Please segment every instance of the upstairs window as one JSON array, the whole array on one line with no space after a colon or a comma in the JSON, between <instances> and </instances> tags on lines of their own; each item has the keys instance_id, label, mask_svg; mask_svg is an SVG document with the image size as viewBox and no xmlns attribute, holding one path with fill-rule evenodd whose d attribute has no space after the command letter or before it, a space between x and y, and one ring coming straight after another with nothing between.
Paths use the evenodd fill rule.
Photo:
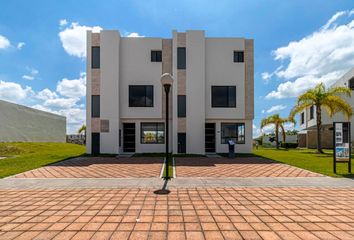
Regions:
<instances>
[{"instance_id":1,"label":"upstairs window","mask_svg":"<svg viewBox=\"0 0 354 240\"><path fill-rule=\"evenodd\" d=\"M310 109L310 120L314 119L314 106L311 106Z\"/></svg>"},{"instance_id":2,"label":"upstairs window","mask_svg":"<svg viewBox=\"0 0 354 240\"><path fill-rule=\"evenodd\" d=\"M302 125L303 124L305 123L305 113L303 112L302 111L301 116L300 118L302 119L300 120Z\"/></svg>"},{"instance_id":3,"label":"upstairs window","mask_svg":"<svg viewBox=\"0 0 354 240\"><path fill-rule=\"evenodd\" d=\"M177 112L177 114L178 118L182 118L186 117L186 95L178 95Z\"/></svg>"},{"instance_id":4,"label":"upstairs window","mask_svg":"<svg viewBox=\"0 0 354 240\"><path fill-rule=\"evenodd\" d=\"M92 68L95 69L100 68L100 47L92 47L92 49L91 54L92 54L91 58Z\"/></svg>"},{"instance_id":5,"label":"upstairs window","mask_svg":"<svg viewBox=\"0 0 354 240\"><path fill-rule=\"evenodd\" d=\"M186 69L186 48L184 47L178 47L177 50L177 69Z\"/></svg>"},{"instance_id":6,"label":"upstairs window","mask_svg":"<svg viewBox=\"0 0 354 240\"><path fill-rule=\"evenodd\" d=\"M215 108L235 108L236 106L236 86L212 86L212 107Z\"/></svg>"},{"instance_id":7,"label":"upstairs window","mask_svg":"<svg viewBox=\"0 0 354 240\"><path fill-rule=\"evenodd\" d=\"M152 50L151 53L151 62L162 62L162 51L160 50Z\"/></svg>"},{"instance_id":8,"label":"upstairs window","mask_svg":"<svg viewBox=\"0 0 354 240\"><path fill-rule=\"evenodd\" d=\"M244 52L242 51L234 51L233 61L236 62L244 62Z\"/></svg>"},{"instance_id":9,"label":"upstairs window","mask_svg":"<svg viewBox=\"0 0 354 240\"><path fill-rule=\"evenodd\" d=\"M151 85L131 85L133 86L129 86L129 107L153 107L153 86Z\"/></svg>"},{"instance_id":10,"label":"upstairs window","mask_svg":"<svg viewBox=\"0 0 354 240\"><path fill-rule=\"evenodd\" d=\"M349 80L349 88L352 90L354 90L354 78L353 78Z\"/></svg>"}]
</instances>

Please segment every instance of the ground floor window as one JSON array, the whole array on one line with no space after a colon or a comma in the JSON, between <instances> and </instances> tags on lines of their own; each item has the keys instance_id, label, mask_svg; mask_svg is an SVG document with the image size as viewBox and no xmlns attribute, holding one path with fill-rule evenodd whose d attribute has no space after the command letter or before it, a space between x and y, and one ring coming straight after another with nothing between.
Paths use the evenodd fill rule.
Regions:
<instances>
[{"instance_id":1,"label":"ground floor window","mask_svg":"<svg viewBox=\"0 0 354 240\"><path fill-rule=\"evenodd\" d=\"M223 144L227 144L228 140L233 140L235 143L240 144L244 144L245 142L245 124L243 123L222 123L221 126L221 143Z\"/></svg>"},{"instance_id":2,"label":"ground floor window","mask_svg":"<svg viewBox=\"0 0 354 240\"><path fill-rule=\"evenodd\" d=\"M144 144L164 144L164 134L165 130L164 123L141 123L141 143Z\"/></svg>"}]
</instances>

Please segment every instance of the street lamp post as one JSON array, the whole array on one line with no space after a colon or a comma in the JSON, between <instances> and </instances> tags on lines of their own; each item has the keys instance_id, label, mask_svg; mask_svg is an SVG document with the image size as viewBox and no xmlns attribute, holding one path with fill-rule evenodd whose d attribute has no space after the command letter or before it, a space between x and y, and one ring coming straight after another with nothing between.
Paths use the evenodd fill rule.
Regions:
<instances>
[{"instance_id":1,"label":"street lamp post","mask_svg":"<svg viewBox=\"0 0 354 240\"><path fill-rule=\"evenodd\" d=\"M164 88L166 96L165 107L165 127L166 125L165 134L165 147L166 147L165 151L166 167L166 171L165 180L167 180L170 178L169 175L169 95L170 89L172 85L173 81L173 77L168 73L164 73L161 77L161 82Z\"/></svg>"}]
</instances>

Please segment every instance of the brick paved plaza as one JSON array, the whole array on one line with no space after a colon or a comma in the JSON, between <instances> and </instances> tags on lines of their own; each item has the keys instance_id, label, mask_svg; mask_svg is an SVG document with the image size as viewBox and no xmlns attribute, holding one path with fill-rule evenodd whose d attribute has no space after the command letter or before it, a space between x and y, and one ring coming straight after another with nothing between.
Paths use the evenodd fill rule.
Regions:
<instances>
[{"instance_id":1,"label":"brick paved plaza","mask_svg":"<svg viewBox=\"0 0 354 240\"><path fill-rule=\"evenodd\" d=\"M66 190L0 190L0 239L144 239L259 239L354 239L354 193L353 189L344 188L340 189L328 188L194 188L192 189L171 189L171 193L167 196L153 194L153 189L114 189Z\"/></svg>"},{"instance_id":2,"label":"brick paved plaza","mask_svg":"<svg viewBox=\"0 0 354 240\"><path fill-rule=\"evenodd\" d=\"M47 166L19 174L14 177L19 178L125 178L154 177L159 177L163 162L163 158L128 158L106 157L81 157L79 158L71 159Z\"/></svg>"}]
</instances>

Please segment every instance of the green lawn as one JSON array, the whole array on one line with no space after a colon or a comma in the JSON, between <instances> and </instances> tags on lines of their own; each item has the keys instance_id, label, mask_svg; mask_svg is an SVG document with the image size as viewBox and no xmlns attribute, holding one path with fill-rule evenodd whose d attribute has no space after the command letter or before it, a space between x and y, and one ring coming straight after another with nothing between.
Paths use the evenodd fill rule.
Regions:
<instances>
[{"instance_id":1,"label":"green lawn","mask_svg":"<svg viewBox=\"0 0 354 240\"><path fill-rule=\"evenodd\" d=\"M168 174L170 178L173 178L173 174L174 176L173 171L174 171L173 166L173 161L171 157L169 159L169 166L168 168L169 172ZM166 177L167 173L166 175L166 168L165 166L167 165L164 165L164 171L163 169L164 173L163 171L163 177Z\"/></svg>"},{"instance_id":2,"label":"green lawn","mask_svg":"<svg viewBox=\"0 0 354 240\"><path fill-rule=\"evenodd\" d=\"M277 161L315 172L330 176L337 177L354 177L354 174L348 174L348 163L341 163L337 164L337 174L333 173L333 150L323 150L326 152L323 154L316 154L314 149L281 149L277 150L273 148L261 148L261 146L258 150L254 149L253 153L258 156L259 156ZM354 172L354 161L352 161L352 168Z\"/></svg>"},{"instance_id":3,"label":"green lawn","mask_svg":"<svg viewBox=\"0 0 354 240\"><path fill-rule=\"evenodd\" d=\"M81 155L85 153L85 147L80 145L64 143L36 143L32 142L30 143L0 143L0 156L5 156L9 158L0 159L0 178L12 175L26 171L40 167L56 162Z\"/></svg>"}]
</instances>

